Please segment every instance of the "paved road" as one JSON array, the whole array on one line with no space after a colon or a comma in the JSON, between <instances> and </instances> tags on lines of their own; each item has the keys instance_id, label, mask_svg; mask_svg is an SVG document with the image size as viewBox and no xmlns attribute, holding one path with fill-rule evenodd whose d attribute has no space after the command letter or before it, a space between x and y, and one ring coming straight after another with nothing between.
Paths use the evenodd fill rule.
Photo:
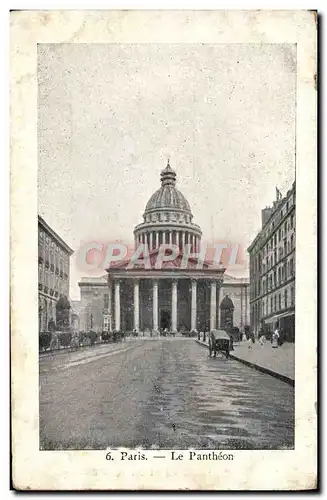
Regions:
<instances>
[{"instance_id":1,"label":"paved road","mask_svg":"<svg viewBox=\"0 0 327 500\"><path fill-rule=\"evenodd\" d=\"M155 340L134 340L120 344L97 347L78 352L40 359L40 449L102 449L119 446L152 448L199 449L276 449L293 447L294 405L294 391L292 387L268 375L260 373L232 360L209 358L206 350L191 339L176 338Z\"/></svg>"}]
</instances>

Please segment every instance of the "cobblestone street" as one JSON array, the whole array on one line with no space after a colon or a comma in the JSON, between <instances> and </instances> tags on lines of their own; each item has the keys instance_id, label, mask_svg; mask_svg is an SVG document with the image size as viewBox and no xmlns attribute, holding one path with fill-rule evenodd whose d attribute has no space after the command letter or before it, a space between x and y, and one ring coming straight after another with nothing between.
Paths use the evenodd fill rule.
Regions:
<instances>
[{"instance_id":1,"label":"cobblestone street","mask_svg":"<svg viewBox=\"0 0 327 500\"><path fill-rule=\"evenodd\" d=\"M42 358L40 362L40 445L42 449L102 449L119 446L153 448L270 449L293 448L294 408L294 389L283 382L249 368L234 360L208 358L208 351L193 340L176 337L161 339L137 339L114 345L101 346L77 352Z\"/></svg>"}]
</instances>

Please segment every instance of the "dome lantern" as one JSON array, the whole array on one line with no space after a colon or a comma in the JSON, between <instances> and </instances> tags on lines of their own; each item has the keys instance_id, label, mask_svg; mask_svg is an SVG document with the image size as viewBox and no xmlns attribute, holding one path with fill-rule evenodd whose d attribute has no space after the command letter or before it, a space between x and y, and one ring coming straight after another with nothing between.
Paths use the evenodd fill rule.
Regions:
<instances>
[{"instance_id":1,"label":"dome lantern","mask_svg":"<svg viewBox=\"0 0 327 500\"><path fill-rule=\"evenodd\" d=\"M144 222L136 226L134 230L135 247L140 243L147 243L151 250L158 249L161 243L168 243L177 244L181 249L186 244L190 244L193 250L197 248L201 239L201 230L199 226L193 223L193 215L189 203L182 193L175 187L176 181L176 173L172 168L168 158L167 167L160 173L161 186L150 198L146 206L143 216Z\"/></svg>"},{"instance_id":2,"label":"dome lantern","mask_svg":"<svg viewBox=\"0 0 327 500\"><path fill-rule=\"evenodd\" d=\"M161 182L162 186L169 185L175 186L176 182L176 175L175 171L171 168L170 163L168 158L167 166L161 173Z\"/></svg>"}]
</instances>

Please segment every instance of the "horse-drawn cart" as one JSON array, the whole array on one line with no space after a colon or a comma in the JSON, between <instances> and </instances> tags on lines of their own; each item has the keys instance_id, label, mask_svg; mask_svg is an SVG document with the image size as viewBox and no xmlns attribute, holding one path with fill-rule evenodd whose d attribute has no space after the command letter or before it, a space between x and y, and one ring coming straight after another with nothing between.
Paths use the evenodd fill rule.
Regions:
<instances>
[{"instance_id":1,"label":"horse-drawn cart","mask_svg":"<svg viewBox=\"0 0 327 500\"><path fill-rule=\"evenodd\" d=\"M231 340L229 335L223 330L212 330L209 335L209 356L214 355L215 358L217 353L223 353L228 359L231 348Z\"/></svg>"}]
</instances>

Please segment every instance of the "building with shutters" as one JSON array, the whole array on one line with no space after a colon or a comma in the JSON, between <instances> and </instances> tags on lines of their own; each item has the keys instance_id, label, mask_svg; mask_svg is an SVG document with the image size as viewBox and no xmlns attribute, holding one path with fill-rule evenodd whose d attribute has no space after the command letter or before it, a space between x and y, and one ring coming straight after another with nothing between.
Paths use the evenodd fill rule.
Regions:
<instances>
[{"instance_id":1,"label":"building with shutters","mask_svg":"<svg viewBox=\"0 0 327 500\"><path fill-rule=\"evenodd\" d=\"M56 304L60 297L69 298L70 257L74 252L63 240L45 221L41 216L38 216L38 303L39 325L39 331L47 331L49 323L51 319L56 323Z\"/></svg>"},{"instance_id":2,"label":"building with shutters","mask_svg":"<svg viewBox=\"0 0 327 500\"><path fill-rule=\"evenodd\" d=\"M262 228L248 249L250 260L250 321L252 330L257 336L260 331L271 332L278 326L286 340L294 341L295 337L295 275L296 267L295 263L296 251L296 218L295 214L296 200L296 188L294 182L291 188L283 198L277 189L277 196L272 207L267 207L262 210Z\"/></svg>"}]
</instances>

